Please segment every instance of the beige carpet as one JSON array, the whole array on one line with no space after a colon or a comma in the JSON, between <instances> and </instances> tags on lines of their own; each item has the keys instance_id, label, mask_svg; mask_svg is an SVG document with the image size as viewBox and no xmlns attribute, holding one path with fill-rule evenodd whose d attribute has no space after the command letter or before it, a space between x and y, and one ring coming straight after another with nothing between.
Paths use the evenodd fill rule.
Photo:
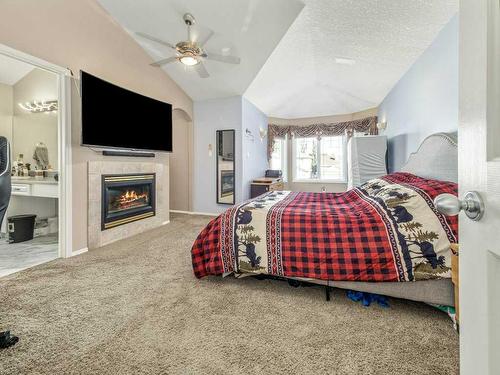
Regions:
<instances>
[{"instance_id":1,"label":"beige carpet","mask_svg":"<svg viewBox=\"0 0 500 375\"><path fill-rule=\"evenodd\" d=\"M390 299L391 309L374 306L366 308L347 299L344 291L336 290L332 301L326 303L322 287L291 288L285 282L212 278L197 281L192 275L190 261L190 245L207 221L207 217L175 215L169 225L68 260L58 260L0 279L0 327L8 328L20 336L20 342L15 347L0 351L0 373L5 374L404 374L458 374L458 337L446 315L426 305Z\"/></svg>"}]
</instances>

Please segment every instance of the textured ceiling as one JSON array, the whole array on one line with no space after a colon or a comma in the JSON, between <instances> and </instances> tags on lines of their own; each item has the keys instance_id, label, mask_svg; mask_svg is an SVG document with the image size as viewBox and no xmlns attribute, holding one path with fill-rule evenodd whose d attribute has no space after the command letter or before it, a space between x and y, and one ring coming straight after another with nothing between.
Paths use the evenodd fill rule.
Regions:
<instances>
[{"instance_id":1,"label":"textured ceiling","mask_svg":"<svg viewBox=\"0 0 500 375\"><path fill-rule=\"evenodd\" d=\"M193 100L202 100L242 94L269 116L285 118L312 117L351 113L378 106L390 90L434 39L444 26L458 10L458 0L225 0L97 0L150 55L153 61L172 55L172 50L136 36L135 31L144 32L173 43L186 39L186 29L181 16L187 11L195 15L197 22L194 32L200 39L212 29L215 33L206 46L207 50L222 54L226 52L241 57L241 65L233 65L210 61L205 62L210 78L200 79L195 71L178 63L166 65L163 69L180 85ZM337 58L353 59L355 64L337 64Z\"/></svg>"},{"instance_id":2,"label":"textured ceiling","mask_svg":"<svg viewBox=\"0 0 500 375\"><path fill-rule=\"evenodd\" d=\"M0 83L12 86L16 84L20 79L27 75L30 71L34 69L32 65L19 61L1 54L0 55Z\"/></svg>"},{"instance_id":3,"label":"textured ceiling","mask_svg":"<svg viewBox=\"0 0 500 375\"><path fill-rule=\"evenodd\" d=\"M183 13L190 12L195 16L197 23L193 29L194 34L202 38L211 30L215 33L205 46L208 51L221 54L227 53L240 57L242 62L238 65L226 64L214 61L204 62L211 77L202 79L191 67L186 67L177 62L167 65L163 68L193 100L199 100L242 95L245 91L303 7L303 3L297 0L144 0L97 0L107 12L150 54L152 62L167 57L173 56L172 50L157 43L148 41L135 35L135 32L143 32L174 44L187 38L187 29L182 19Z\"/></svg>"},{"instance_id":4,"label":"textured ceiling","mask_svg":"<svg viewBox=\"0 0 500 375\"><path fill-rule=\"evenodd\" d=\"M386 95L420 55L431 43L444 26L458 10L458 0L303 0L305 7L246 91L245 96L269 116L285 118L294 118L351 113L378 106ZM337 57L355 59L355 65L341 65L334 62Z\"/></svg>"}]
</instances>

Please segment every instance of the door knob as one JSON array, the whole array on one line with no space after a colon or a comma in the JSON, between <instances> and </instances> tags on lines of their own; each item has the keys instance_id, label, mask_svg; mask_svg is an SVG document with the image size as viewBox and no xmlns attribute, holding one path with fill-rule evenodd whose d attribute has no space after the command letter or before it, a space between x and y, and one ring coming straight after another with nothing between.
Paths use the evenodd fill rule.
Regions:
<instances>
[{"instance_id":1,"label":"door knob","mask_svg":"<svg viewBox=\"0 0 500 375\"><path fill-rule=\"evenodd\" d=\"M434 200L434 204L438 211L443 214L449 216L456 216L462 209L471 220L477 221L481 219L484 213L484 204L482 199L478 192L471 191L466 193L463 200L459 200L455 195L446 193L438 195Z\"/></svg>"}]
</instances>

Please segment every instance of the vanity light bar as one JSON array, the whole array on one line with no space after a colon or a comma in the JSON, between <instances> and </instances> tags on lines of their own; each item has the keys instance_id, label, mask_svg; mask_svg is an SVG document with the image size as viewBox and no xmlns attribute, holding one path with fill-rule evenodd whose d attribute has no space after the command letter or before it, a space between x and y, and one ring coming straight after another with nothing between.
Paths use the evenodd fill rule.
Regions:
<instances>
[{"instance_id":1,"label":"vanity light bar","mask_svg":"<svg viewBox=\"0 0 500 375\"><path fill-rule=\"evenodd\" d=\"M57 100L45 101L39 101L33 100L35 101L23 103L19 103L19 106L23 109L30 112L35 113L54 113L58 111L58 102Z\"/></svg>"}]
</instances>

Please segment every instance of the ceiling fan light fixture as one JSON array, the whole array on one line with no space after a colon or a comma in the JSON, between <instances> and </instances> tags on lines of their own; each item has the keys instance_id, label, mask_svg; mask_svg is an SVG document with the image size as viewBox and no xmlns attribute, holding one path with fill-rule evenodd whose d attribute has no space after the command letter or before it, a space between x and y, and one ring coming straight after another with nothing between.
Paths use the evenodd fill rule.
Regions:
<instances>
[{"instance_id":1,"label":"ceiling fan light fixture","mask_svg":"<svg viewBox=\"0 0 500 375\"><path fill-rule=\"evenodd\" d=\"M181 56L179 59L179 61L183 64L187 66L193 66L199 64L199 59L193 56Z\"/></svg>"},{"instance_id":2,"label":"ceiling fan light fixture","mask_svg":"<svg viewBox=\"0 0 500 375\"><path fill-rule=\"evenodd\" d=\"M185 66L192 67L194 71L198 74L200 78L207 78L210 76L204 64L205 59L228 64L240 64L241 59L236 56L231 56L231 47L225 47L221 49L222 54L218 53L207 52L204 47L207 42L215 33L211 30L202 38L198 35L193 35L191 28L196 22L192 14L187 13L182 17L187 27L187 40L182 40L175 44L176 45L145 33L137 32L137 35L150 41L157 43L175 50L175 54L149 64L155 67L162 67L168 64L179 62Z\"/></svg>"}]
</instances>

